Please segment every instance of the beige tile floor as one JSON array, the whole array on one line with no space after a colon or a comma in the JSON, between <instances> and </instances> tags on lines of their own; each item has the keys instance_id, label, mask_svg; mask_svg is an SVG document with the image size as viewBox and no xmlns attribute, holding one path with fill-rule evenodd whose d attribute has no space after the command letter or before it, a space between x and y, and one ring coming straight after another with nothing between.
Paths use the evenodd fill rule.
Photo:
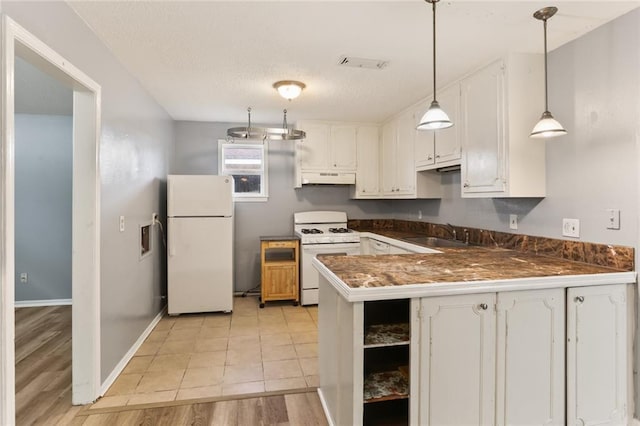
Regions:
<instances>
[{"instance_id":1,"label":"beige tile floor","mask_svg":"<svg viewBox=\"0 0 640 426\"><path fill-rule=\"evenodd\" d=\"M173 317L165 316L158 324L102 399L95 403L91 408L99 408L157 402L312 387L318 386L317 330L317 307L293 307L290 302L272 302L260 310L257 297L235 297L233 314L214 313L210 314L192 314Z\"/></svg>"}]
</instances>

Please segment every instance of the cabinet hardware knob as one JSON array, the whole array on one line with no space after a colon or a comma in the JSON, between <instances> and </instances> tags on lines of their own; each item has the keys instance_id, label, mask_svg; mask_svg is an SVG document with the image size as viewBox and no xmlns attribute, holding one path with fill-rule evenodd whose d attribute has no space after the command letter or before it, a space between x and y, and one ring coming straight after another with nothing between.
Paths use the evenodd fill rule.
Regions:
<instances>
[{"instance_id":1,"label":"cabinet hardware knob","mask_svg":"<svg viewBox=\"0 0 640 426\"><path fill-rule=\"evenodd\" d=\"M433 158L430 154L427 159L430 160L434 159Z\"/></svg>"},{"instance_id":2,"label":"cabinet hardware knob","mask_svg":"<svg viewBox=\"0 0 640 426\"><path fill-rule=\"evenodd\" d=\"M575 298L575 302L579 303L583 303L584 301L584 296L578 296L576 297Z\"/></svg>"},{"instance_id":3,"label":"cabinet hardware knob","mask_svg":"<svg viewBox=\"0 0 640 426\"><path fill-rule=\"evenodd\" d=\"M436 159L440 158L440 155L436 155Z\"/></svg>"},{"instance_id":4,"label":"cabinet hardware knob","mask_svg":"<svg viewBox=\"0 0 640 426\"><path fill-rule=\"evenodd\" d=\"M488 305L486 303L482 303L479 305L479 309L483 310L487 310L488 309Z\"/></svg>"},{"instance_id":5,"label":"cabinet hardware knob","mask_svg":"<svg viewBox=\"0 0 640 426\"><path fill-rule=\"evenodd\" d=\"M470 186L469 183L465 182L463 186L464 188L468 188Z\"/></svg>"}]
</instances>

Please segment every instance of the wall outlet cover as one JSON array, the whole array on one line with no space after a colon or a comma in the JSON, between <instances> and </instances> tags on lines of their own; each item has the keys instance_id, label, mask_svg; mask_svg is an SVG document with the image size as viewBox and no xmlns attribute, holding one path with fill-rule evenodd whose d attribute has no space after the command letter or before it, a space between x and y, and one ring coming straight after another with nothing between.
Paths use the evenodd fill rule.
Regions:
<instances>
[{"instance_id":1,"label":"wall outlet cover","mask_svg":"<svg viewBox=\"0 0 640 426\"><path fill-rule=\"evenodd\" d=\"M580 230L579 219L572 219L564 218L562 225L562 235L565 236L575 238L579 238Z\"/></svg>"}]
</instances>

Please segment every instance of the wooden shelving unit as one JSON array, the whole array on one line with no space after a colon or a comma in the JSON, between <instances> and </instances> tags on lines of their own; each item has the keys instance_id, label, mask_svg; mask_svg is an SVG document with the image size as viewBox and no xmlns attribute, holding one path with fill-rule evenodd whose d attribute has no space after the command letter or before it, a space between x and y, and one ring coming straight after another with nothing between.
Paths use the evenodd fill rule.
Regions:
<instances>
[{"instance_id":1,"label":"wooden shelving unit","mask_svg":"<svg viewBox=\"0 0 640 426\"><path fill-rule=\"evenodd\" d=\"M300 253L299 240L297 237L261 237L261 289L260 308L264 307L266 302L282 300L292 300L294 305L297 306L299 302L299 251Z\"/></svg>"},{"instance_id":2,"label":"wooden shelving unit","mask_svg":"<svg viewBox=\"0 0 640 426\"><path fill-rule=\"evenodd\" d=\"M364 355L363 408L363 423L367 425L372 424L406 424L408 420L408 401L410 397L409 372L410 327L409 323L410 311L410 304L409 299L373 302L366 302L364 310L364 340L363 345Z\"/></svg>"}]
</instances>

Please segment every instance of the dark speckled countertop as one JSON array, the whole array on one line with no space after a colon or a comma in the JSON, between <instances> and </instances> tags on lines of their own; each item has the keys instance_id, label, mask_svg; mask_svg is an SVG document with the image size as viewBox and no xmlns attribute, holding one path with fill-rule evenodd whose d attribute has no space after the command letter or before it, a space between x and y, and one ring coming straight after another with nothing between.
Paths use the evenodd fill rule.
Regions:
<instances>
[{"instance_id":1,"label":"dark speckled countertop","mask_svg":"<svg viewBox=\"0 0 640 426\"><path fill-rule=\"evenodd\" d=\"M524 278L602 274L621 272L615 269L525 253L505 249L469 246L461 248L436 248L443 253L422 254L347 256L318 255L318 260L350 288L365 288L419 284L511 280Z\"/></svg>"}]
</instances>

